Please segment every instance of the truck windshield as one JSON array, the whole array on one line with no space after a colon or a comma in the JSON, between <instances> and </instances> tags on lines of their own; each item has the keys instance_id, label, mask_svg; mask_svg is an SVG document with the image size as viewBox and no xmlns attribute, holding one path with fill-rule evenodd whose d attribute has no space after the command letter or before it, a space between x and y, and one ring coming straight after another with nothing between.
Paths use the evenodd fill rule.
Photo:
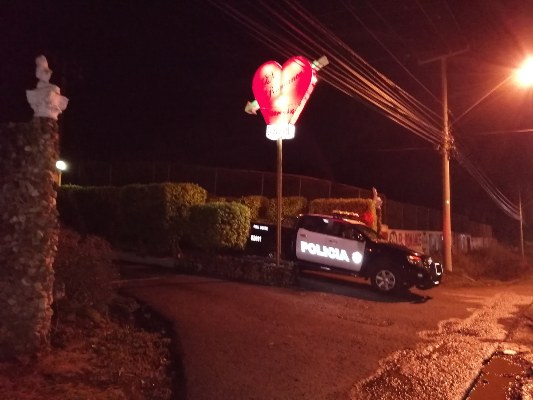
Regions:
<instances>
[{"instance_id":1,"label":"truck windshield","mask_svg":"<svg viewBox=\"0 0 533 400\"><path fill-rule=\"evenodd\" d=\"M378 233L366 225L358 224L356 225L355 226L357 230L358 230L365 235L365 236L374 241L378 241L382 240L382 239Z\"/></svg>"}]
</instances>

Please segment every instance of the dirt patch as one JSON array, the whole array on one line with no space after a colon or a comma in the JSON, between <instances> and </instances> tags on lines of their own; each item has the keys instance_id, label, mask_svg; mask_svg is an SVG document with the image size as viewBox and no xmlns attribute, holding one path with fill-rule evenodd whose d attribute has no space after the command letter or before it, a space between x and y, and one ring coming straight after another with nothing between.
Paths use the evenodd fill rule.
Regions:
<instances>
[{"instance_id":1,"label":"dirt patch","mask_svg":"<svg viewBox=\"0 0 533 400\"><path fill-rule=\"evenodd\" d=\"M100 315L93 310L55 320L51 339L52 345L50 351L35 359L24 359L0 362L0 392L5 399L29 400L46 399L50 400L69 399L103 399L107 400L174 399L176 390L180 386L181 366L176 362L171 353L171 333L163 320L146 308L127 298L119 297L114 303L108 316Z\"/></svg>"}]
</instances>

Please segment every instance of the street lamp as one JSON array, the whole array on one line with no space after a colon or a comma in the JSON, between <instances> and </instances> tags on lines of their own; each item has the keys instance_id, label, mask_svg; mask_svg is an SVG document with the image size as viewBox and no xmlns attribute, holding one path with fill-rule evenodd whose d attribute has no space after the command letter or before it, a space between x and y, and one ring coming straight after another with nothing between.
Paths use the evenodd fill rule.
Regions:
<instances>
[{"instance_id":1,"label":"street lamp","mask_svg":"<svg viewBox=\"0 0 533 400\"><path fill-rule=\"evenodd\" d=\"M514 71L514 74L509 75L501 82L493 88L471 106L459 116L454 119L454 125L463 117L482 102L494 92L513 78L519 86L528 87L533 87L533 57L529 56L524 61L521 66ZM521 194L519 191L519 217L518 215L520 234L520 250L523 259L524 257L523 212L524 205L522 203ZM496 131L488 133L504 133L508 131ZM523 132L527 132L531 130L526 129L519 131Z\"/></svg>"},{"instance_id":2,"label":"street lamp","mask_svg":"<svg viewBox=\"0 0 533 400\"><path fill-rule=\"evenodd\" d=\"M61 182L62 172L67 170L68 167L65 161L61 160L57 160L55 165L57 170L58 170L58 186L61 186Z\"/></svg>"},{"instance_id":3,"label":"street lamp","mask_svg":"<svg viewBox=\"0 0 533 400\"><path fill-rule=\"evenodd\" d=\"M515 78L518 84L526 87L533 86L533 57L528 57L523 63L521 67L517 70L515 74Z\"/></svg>"}]
</instances>

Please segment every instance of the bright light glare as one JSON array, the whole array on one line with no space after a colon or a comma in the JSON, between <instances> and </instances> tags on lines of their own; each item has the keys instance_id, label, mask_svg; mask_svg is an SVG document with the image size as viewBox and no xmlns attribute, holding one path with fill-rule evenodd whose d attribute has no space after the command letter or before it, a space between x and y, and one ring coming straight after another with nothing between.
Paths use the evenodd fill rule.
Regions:
<instances>
[{"instance_id":1,"label":"bright light glare","mask_svg":"<svg viewBox=\"0 0 533 400\"><path fill-rule=\"evenodd\" d=\"M273 140L283 139L284 140L289 139L293 139L295 136L295 126L291 124L285 124L281 123L279 124L267 125L266 130L266 135L268 139Z\"/></svg>"},{"instance_id":2,"label":"bright light glare","mask_svg":"<svg viewBox=\"0 0 533 400\"><path fill-rule=\"evenodd\" d=\"M67 168L67 164L63 161L62 160L58 160L56 163L56 168L61 171L65 171Z\"/></svg>"},{"instance_id":3,"label":"bright light glare","mask_svg":"<svg viewBox=\"0 0 533 400\"><path fill-rule=\"evenodd\" d=\"M520 68L516 73L516 78L519 84L523 86L533 86L533 57L528 57L524 62Z\"/></svg>"}]
</instances>

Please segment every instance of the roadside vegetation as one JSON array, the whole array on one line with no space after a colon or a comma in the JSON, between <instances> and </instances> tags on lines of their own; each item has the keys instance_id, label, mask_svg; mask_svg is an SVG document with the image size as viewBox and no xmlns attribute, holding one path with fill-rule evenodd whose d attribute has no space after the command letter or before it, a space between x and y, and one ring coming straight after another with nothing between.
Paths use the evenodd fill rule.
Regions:
<instances>
[{"instance_id":1,"label":"roadside vegetation","mask_svg":"<svg viewBox=\"0 0 533 400\"><path fill-rule=\"evenodd\" d=\"M462 274L474 280L482 280L511 281L517 279L533 272L533 263L530 255L523 259L517 251L501 244L495 242L488 248L474 250L468 253L460 253L454 254L454 263L453 267L455 272Z\"/></svg>"},{"instance_id":2,"label":"roadside vegetation","mask_svg":"<svg viewBox=\"0 0 533 400\"><path fill-rule=\"evenodd\" d=\"M50 350L35 359L24 359L0 362L0 391L2 399L33 400L85 399L98 400L112 400L175 399L177 383L181 369L171 353L171 331L164 321L131 298L124 297L118 294L111 283L120 276L111 258L112 252L109 243L95 236L83 237L71 230L61 229L58 250L54 265L55 273L55 287Z\"/></svg>"}]
</instances>

